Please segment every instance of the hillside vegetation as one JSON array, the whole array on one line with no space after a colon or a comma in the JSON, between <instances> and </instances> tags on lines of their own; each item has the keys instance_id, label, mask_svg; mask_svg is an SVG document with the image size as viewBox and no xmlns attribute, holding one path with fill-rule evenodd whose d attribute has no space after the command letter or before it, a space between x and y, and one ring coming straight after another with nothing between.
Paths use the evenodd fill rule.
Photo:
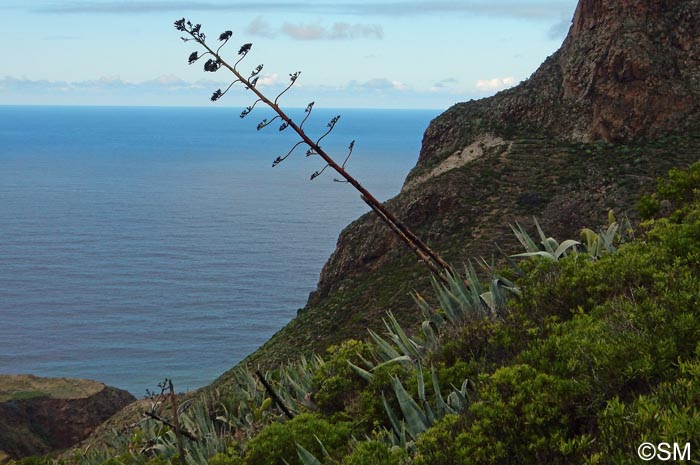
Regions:
<instances>
[{"instance_id":1,"label":"hillside vegetation","mask_svg":"<svg viewBox=\"0 0 700 465\"><path fill-rule=\"evenodd\" d=\"M700 255L700 162L685 170L674 170L658 184L657 192L640 200L639 209L646 221L632 231L626 221L610 216L610 225L599 232L584 229L577 239L558 242L535 227L513 226L513 232L525 251L513 257L509 267L497 270L477 260L447 286L434 283L434 306L417 296L415 305L424 320L415 336L409 336L391 315L385 315L386 329L364 341L346 340L330 349L323 357L304 358L265 374L281 402L293 412L290 420L252 374L240 368L235 374L236 384L179 407L183 429L195 439L183 438L186 463L219 465L296 464L517 464L638 463L637 448L642 442L690 444L691 452L700 448ZM14 462L22 465L52 463L148 465L181 463L173 428L151 418L114 435L110 447L76 451L62 461L34 458ZM169 409L163 403L152 410L167 418Z\"/></svg>"}]
</instances>

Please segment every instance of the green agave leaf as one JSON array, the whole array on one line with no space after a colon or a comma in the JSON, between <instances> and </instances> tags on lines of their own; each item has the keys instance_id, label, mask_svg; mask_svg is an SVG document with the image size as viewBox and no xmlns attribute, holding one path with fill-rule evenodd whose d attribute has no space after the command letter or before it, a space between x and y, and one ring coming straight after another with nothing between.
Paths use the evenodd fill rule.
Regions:
<instances>
[{"instance_id":1,"label":"green agave leaf","mask_svg":"<svg viewBox=\"0 0 700 465\"><path fill-rule=\"evenodd\" d=\"M426 416L420 407L404 388L401 382L397 377L392 377L392 384L406 423L406 428L409 435L414 439L421 433L425 431L430 425Z\"/></svg>"},{"instance_id":2,"label":"green agave leaf","mask_svg":"<svg viewBox=\"0 0 700 465\"><path fill-rule=\"evenodd\" d=\"M487 292L483 293L480 296L482 300L487 306L490 309L492 313L496 311L497 307L497 305L496 300L497 300L492 291Z\"/></svg>"},{"instance_id":3,"label":"green agave leaf","mask_svg":"<svg viewBox=\"0 0 700 465\"><path fill-rule=\"evenodd\" d=\"M574 240L568 239L570 240L566 240L558 246L554 253L555 258L557 258L557 259L561 256L566 253L566 251L570 248L574 248L574 251L577 245L580 245L580 242Z\"/></svg>"},{"instance_id":4,"label":"green agave leaf","mask_svg":"<svg viewBox=\"0 0 700 465\"><path fill-rule=\"evenodd\" d=\"M422 367L420 361L419 361L416 368L417 387L418 391L418 397L421 402L426 402L425 387L423 376L423 372Z\"/></svg>"},{"instance_id":5,"label":"green agave leaf","mask_svg":"<svg viewBox=\"0 0 700 465\"><path fill-rule=\"evenodd\" d=\"M401 423L398 418L398 417L386 400L386 398L382 392L382 399L385 410L392 426L392 428L397 438L400 437L400 433L402 428Z\"/></svg>"},{"instance_id":6,"label":"green agave leaf","mask_svg":"<svg viewBox=\"0 0 700 465\"><path fill-rule=\"evenodd\" d=\"M466 278L469 284L469 286L465 285L464 280L457 274L452 275L452 279L458 284L458 291L463 294L472 296L472 302L478 302L479 298L478 297L483 291L479 277L474 268L471 260L468 260L466 270Z\"/></svg>"},{"instance_id":7,"label":"green agave leaf","mask_svg":"<svg viewBox=\"0 0 700 465\"><path fill-rule=\"evenodd\" d=\"M447 400L448 404L456 410L461 411L465 409L468 405L470 401L468 394L468 386L469 382L468 379L465 379L462 384L461 388L458 389L456 388L450 393Z\"/></svg>"},{"instance_id":8,"label":"green agave leaf","mask_svg":"<svg viewBox=\"0 0 700 465\"><path fill-rule=\"evenodd\" d=\"M306 465L322 465L322 463L310 452L298 443L296 443L297 453L301 461Z\"/></svg>"},{"instance_id":9,"label":"green agave leaf","mask_svg":"<svg viewBox=\"0 0 700 465\"><path fill-rule=\"evenodd\" d=\"M614 242L619 228L618 224L614 222L614 223L610 224L606 232L602 233L602 237L603 243L607 251L613 253L616 249Z\"/></svg>"},{"instance_id":10,"label":"green agave leaf","mask_svg":"<svg viewBox=\"0 0 700 465\"><path fill-rule=\"evenodd\" d=\"M359 352L356 354L365 366L371 369L374 368L374 364L372 361L368 360L364 357Z\"/></svg>"},{"instance_id":11,"label":"green agave leaf","mask_svg":"<svg viewBox=\"0 0 700 465\"><path fill-rule=\"evenodd\" d=\"M376 345L376 349L380 358L383 360L390 360L401 356L401 354L388 342L383 338L370 329L368 329L369 334L374 341Z\"/></svg>"},{"instance_id":12,"label":"green agave leaf","mask_svg":"<svg viewBox=\"0 0 700 465\"><path fill-rule=\"evenodd\" d=\"M307 386L303 386L300 379L298 383L294 378L288 371L285 375L287 382L295 392L298 397L304 397L310 390L310 385L307 389Z\"/></svg>"},{"instance_id":13,"label":"green agave leaf","mask_svg":"<svg viewBox=\"0 0 700 465\"><path fill-rule=\"evenodd\" d=\"M559 244L557 240L551 237L548 237L543 243L543 248L547 251L553 254L554 254L556 250L559 246Z\"/></svg>"},{"instance_id":14,"label":"green agave leaf","mask_svg":"<svg viewBox=\"0 0 700 465\"><path fill-rule=\"evenodd\" d=\"M435 367L431 367L432 383L436 401L437 413L438 417L441 418L449 413L456 413L454 409L447 404L444 400L442 396L441 391L439 384L439 379Z\"/></svg>"},{"instance_id":15,"label":"green agave leaf","mask_svg":"<svg viewBox=\"0 0 700 465\"><path fill-rule=\"evenodd\" d=\"M525 248L526 252L535 252L539 250L539 248L529 235L520 224L516 222L517 229L510 224L510 227L516 237L523 247Z\"/></svg>"},{"instance_id":16,"label":"green agave leaf","mask_svg":"<svg viewBox=\"0 0 700 465\"><path fill-rule=\"evenodd\" d=\"M424 338L429 349L436 349L439 345L439 337L437 331L435 330L431 321L423 321L421 325L421 332Z\"/></svg>"},{"instance_id":17,"label":"green agave leaf","mask_svg":"<svg viewBox=\"0 0 700 465\"><path fill-rule=\"evenodd\" d=\"M359 376L366 380L367 382L371 382L374 377L374 374L356 365L349 361L346 362L357 372Z\"/></svg>"},{"instance_id":18,"label":"green agave leaf","mask_svg":"<svg viewBox=\"0 0 700 465\"><path fill-rule=\"evenodd\" d=\"M404 450L407 449L409 443L407 434L406 425L402 420L401 424L400 435L399 434L400 441L400 445Z\"/></svg>"},{"instance_id":19,"label":"green agave leaf","mask_svg":"<svg viewBox=\"0 0 700 465\"><path fill-rule=\"evenodd\" d=\"M552 253L544 251L540 251L536 252L532 252L522 253L510 256L514 258L525 257L530 257L539 256L547 259L552 261L556 261L556 258Z\"/></svg>"},{"instance_id":20,"label":"green agave leaf","mask_svg":"<svg viewBox=\"0 0 700 465\"><path fill-rule=\"evenodd\" d=\"M537 219L533 217L533 220L536 226L541 242L541 244L545 251L550 252L548 253L554 254L554 252L558 246L558 244L556 240L552 238L545 235Z\"/></svg>"},{"instance_id":21,"label":"green agave leaf","mask_svg":"<svg viewBox=\"0 0 700 465\"><path fill-rule=\"evenodd\" d=\"M393 359L383 362L375 366L372 370L373 371L385 365L391 364L394 363L406 362L413 363L413 359L410 357L406 355L402 355Z\"/></svg>"},{"instance_id":22,"label":"green agave leaf","mask_svg":"<svg viewBox=\"0 0 700 465\"><path fill-rule=\"evenodd\" d=\"M326 458L330 457L330 455L322 442L316 434L314 434L314 437L320 446L322 451L322 452Z\"/></svg>"},{"instance_id":23,"label":"green agave leaf","mask_svg":"<svg viewBox=\"0 0 700 465\"><path fill-rule=\"evenodd\" d=\"M391 336L394 341L405 355L415 358L420 356L421 345L407 336L405 332L396 319L391 311L387 312L389 322L383 320L384 323Z\"/></svg>"}]
</instances>

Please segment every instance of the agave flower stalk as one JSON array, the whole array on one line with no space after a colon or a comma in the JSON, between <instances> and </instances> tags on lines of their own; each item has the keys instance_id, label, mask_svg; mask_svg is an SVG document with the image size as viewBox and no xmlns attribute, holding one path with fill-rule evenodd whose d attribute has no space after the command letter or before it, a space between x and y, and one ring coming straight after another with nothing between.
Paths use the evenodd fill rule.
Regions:
<instances>
[{"instance_id":1,"label":"agave flower stalk","mask_svg":"<svg viewBox=\"0 0 700 465\"><path fill-rule=\"evenodd\" d=\"M237 61L232 65L221 56L219 52L232 36L231 31L226 31L219 36L219 41L224 42L215 48L207 43L205 34L201 32L201 25L192 23L183 19L174 22L176 29L186 34L182 39L186 42L193 41L200 45L205 51L201 56L196 51L189 55L188 63L192 64L203 58L209 56L203 70L214 73L223 67L230 71L236 78L223 92L220 88L211 97L212 102L218 100L234 85L239 83L256 96L256 101L242 112L241 117L246 117L260 101L271 108L277 115L270 120L265 119L258 125L258 129L264 128L279 118L281 122L280 131L290 128L302 139L285 156L275 159L273 167L282 162L302 143L308 145L307 156L316 155L320 156L326 164L323 169L314 173L311 177L312 180L329 167L343 178L339 181L350 183L360 194L362 199L418 257L438 278L447 283L446 272L453 270L448 263L418 237L406 224L401 221L369 192L362 184L349 174L345 167L348 158L340 165L320 147L320 141L331 132L340 117L334 117L328 124L326 132L315 141L307 135L303 128L303 124L308 118L313 107L313 102L309 104L306 110L307 115L299 125L293 120L278 105L279 98L292 87L299 76L301 72L290 73L290 84L273 99L266 97L256 86L263 66L259 65L247 77L238 70L237 66L251 50L252 44L246 43L239 49ZM350 154L355 143L351 143L349 148Z\"/></svg>"}]
</instances>

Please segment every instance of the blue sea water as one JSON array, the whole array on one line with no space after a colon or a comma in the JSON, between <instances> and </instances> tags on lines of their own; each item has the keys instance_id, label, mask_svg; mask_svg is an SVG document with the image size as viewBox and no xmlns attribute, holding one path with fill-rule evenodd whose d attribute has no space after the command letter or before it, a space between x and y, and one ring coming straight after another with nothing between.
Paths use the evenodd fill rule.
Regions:
<instances>
[{"instance_id":1,"label":"blue sea water","mask_svg":"<svg viewBox=\"0 0 700 465\"><path fill-rule=\"evenodd\" d=\"M334 182L331 171L310 182L309 175L324 166L317 157L306 157L302 147L280 166L271 169L272 159L287 152L296 140L289 130L279 133L277 123L259 132L255 128L260 118L271 116L260 111L241 121L237 108L20 107L0 106L0 372L95 379L142 395L165 377L172 378L178 390L185 391L204 386L246 356L294 317L316 285L320 269L332 251L341 228L368 209L349 185ZM351 139L357 142L347 168L382 200L395 196L418 155L422 133L437 111L343 110L315 110L305 127L315 136L322 135L331 116L342 115L337 127L324 141L324 148L342 158ZM303 110L290 112L295 120L303 118Z\"/></svg>"}]
</instances>

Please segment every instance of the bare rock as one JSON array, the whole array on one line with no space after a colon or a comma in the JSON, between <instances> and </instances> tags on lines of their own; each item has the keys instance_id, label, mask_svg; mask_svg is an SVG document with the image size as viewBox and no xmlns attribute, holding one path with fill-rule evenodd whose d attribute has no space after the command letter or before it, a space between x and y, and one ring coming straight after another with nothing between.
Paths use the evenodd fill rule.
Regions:
<instances>
[{"instance_id":1,"label":"bare rock","mask_svg":"<svg viewBox=\"0 0 700 465\"><path fill-rule=\"evenodd\" d=\"M95 381L61 378L42 378L29 375L0 375L0 449L7 457L18 458L33 455L41 455L67 448L83 440L97 427L110 417L135 399L130 393Z\"/></svg>"}]
</instances>

